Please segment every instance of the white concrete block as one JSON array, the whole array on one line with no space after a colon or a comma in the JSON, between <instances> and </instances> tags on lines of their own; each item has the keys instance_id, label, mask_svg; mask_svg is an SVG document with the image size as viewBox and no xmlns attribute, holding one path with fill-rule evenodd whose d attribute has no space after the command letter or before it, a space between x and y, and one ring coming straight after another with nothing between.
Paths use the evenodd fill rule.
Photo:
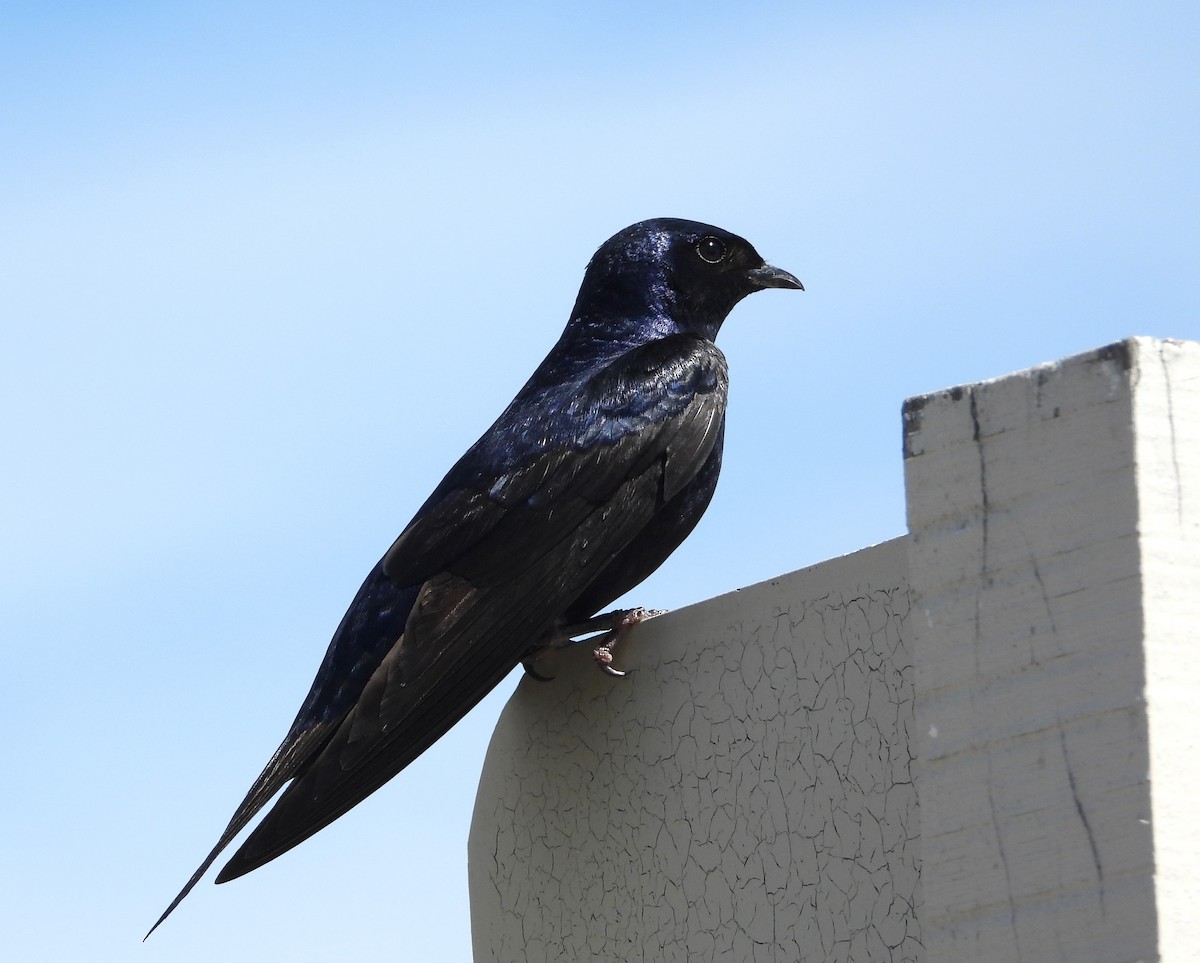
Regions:
<instances>
[{"instance_id":1,"label":"white concrete block","mask_svg":"<svg viewBox=\"0 0 1200 963\"><path fill-rule=\"evenodd\" d=\"M1135 339L1001 379L909 400L905 408L916 709L916 750L924 861L924 939L929 961L1123 961L1196 958L1196 833L1188 823L1197 807L1194 727L1183 713L1200 698L1194 639L1200 480L1200 346Z\"/></svg>"}]
</instances>

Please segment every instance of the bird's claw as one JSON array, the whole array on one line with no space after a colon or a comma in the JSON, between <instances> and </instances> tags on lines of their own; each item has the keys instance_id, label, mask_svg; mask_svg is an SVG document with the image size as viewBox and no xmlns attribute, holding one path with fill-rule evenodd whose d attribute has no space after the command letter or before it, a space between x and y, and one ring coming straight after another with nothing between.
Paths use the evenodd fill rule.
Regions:
<instances>
[{"instance_id":1,"label":"bird's claw","mask_svg":"<svg viewBox=\"0 0 1200 963\"><path fill-rule=\"evenodd\" d=\"M545 675L537 671L534 667L534 659L530 658L522 661L522 666L526 675L539 682L549 682L554 680L553 676Z\"/></svg>"},{"instance_id":2,"label":"bird's claw","mask_svg":"<svg viewBox=\"0 0 1200 963\"><path fill-rule=\"evenodd\" d=\"M628 671L616 669L612 665L614 648L627 632L634 626L653 617L664 614L666 610L648 609L640 606L632 609L615 611L609 615L610 627L603 636L604 641L592 651L597 663L604 672L613 677L622 678L628 675Z\"/></svg>"},{"instance_id":3,"label":"bird's claw","mask_svg":"<svg viewBox=\"0 0 1200 963\"><path fill-rule=\"evenodd\" d=\"M611 664L613 659L612 646L616 640L609 643L596 647L593 652L594 657L597 663L604 672L610 676L622 678L629 674L625 671L614 668Z\"/></svg>"}]
</instances>

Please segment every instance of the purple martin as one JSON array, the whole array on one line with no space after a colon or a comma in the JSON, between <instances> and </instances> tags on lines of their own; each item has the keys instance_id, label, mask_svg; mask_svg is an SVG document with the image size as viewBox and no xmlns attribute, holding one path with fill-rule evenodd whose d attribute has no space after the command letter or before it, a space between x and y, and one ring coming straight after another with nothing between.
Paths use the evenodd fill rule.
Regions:
<instances>
[{"instance_id":1,"label":"purple martin","mask_svg":"<svg viewBox=\"0 0 1200 963\"><path fill-rule=\"evenodd\" d=\"M313 684L286 736L237 809L218 842L150 931L163 922L233 839L285 784L279 799L216 877L218 884L239 877L284 853L341 816L415 760L517 666L580 631L620 630L632 620L627 612L595 615L658 568L696 525L713 495L721 464L728 380L726 359L713 342L729 312L744 297L763 288L804 289L793 275L765 263L747 240L710 225L664 217L633 224L603 243L590 262L564 333L509 406L454 466L366 578L333 636ZM597 649L598 661L611 660L611 642Z\"/></svg>"}]
</instances>

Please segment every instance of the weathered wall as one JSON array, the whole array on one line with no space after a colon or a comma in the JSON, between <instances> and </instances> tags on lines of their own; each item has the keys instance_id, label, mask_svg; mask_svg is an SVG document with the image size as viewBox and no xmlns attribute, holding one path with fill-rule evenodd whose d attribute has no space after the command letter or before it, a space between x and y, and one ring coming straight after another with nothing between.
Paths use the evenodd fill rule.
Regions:
<instances>
[{"instance_id":1,"label":"weathered wall","mask_svg":"<svg viewBox=\"0 0 1200 963\"><path fill-rule=\"evenodd\" d=\"M470 845L470 880L476 961L911 960L918 954L919 858L915 797L907 748L913 711L910 661L903 638L908 611L903 540L895 541L663 616L638 627L617 654L630 676L618 681L596 670L587 649L566 652L547 669L558 677L551 684L524 679L500 720L481 779Z\"/></svg>"}]
</instances>

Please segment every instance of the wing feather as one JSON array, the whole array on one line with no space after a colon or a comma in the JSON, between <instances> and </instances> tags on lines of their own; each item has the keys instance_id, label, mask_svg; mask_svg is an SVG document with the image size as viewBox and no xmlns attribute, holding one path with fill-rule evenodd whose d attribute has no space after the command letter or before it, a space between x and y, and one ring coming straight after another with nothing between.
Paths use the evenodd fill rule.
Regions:
<instances>
[{"instance_id":1,"label":"wing feather","mask_svg":"<svg viewBox=\"0 0 1200 963\"><path fill-rule=\"evenodd\" d=\"M709 341L681 334L638 346L580 385L553 398L518 398L486 435L467 452L383 557L383 570L399 586L418 584L439 571L454 570L458 559L478 553L509 515L516 514L498 541L505 545L524 517L548 518L578 497L598 505L608 500L623 481L640 475L652 463L666 456L673 462L669 483L676 489L697 472L711 446L724 413L728 372L723 354ZM561 527L569 529L572 517L560 515Z\"/></svg>"}]
</instances>

